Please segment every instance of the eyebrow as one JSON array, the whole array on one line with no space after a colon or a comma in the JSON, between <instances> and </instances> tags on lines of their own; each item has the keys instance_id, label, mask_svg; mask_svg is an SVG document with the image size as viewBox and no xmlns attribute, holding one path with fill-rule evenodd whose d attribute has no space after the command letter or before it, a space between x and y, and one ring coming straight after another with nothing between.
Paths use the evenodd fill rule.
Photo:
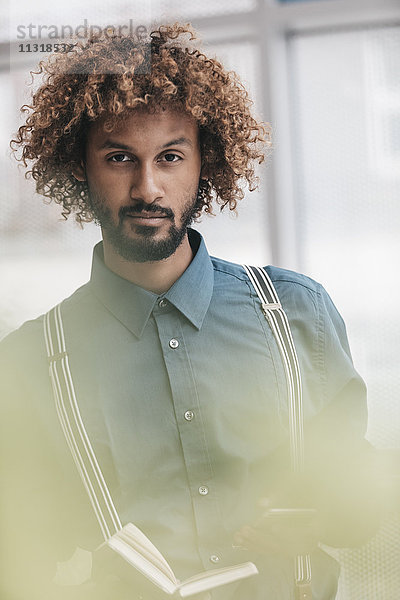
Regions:
<instances>
[{"instance_id":1,"label":"eyebrow","mask_svg":"<svg viewBox=\"0 0 400 600\"><path fill-rule=\"evenodd\" d=\"M160 150L164 149L171 146L184 145L191 147L193 147L192 142L187 138L182 136L178 138L171 140L159 147ZM99 148L101 150L107 148L117 148L133 152L131 147L122 143L111 139L107 139Z\"/></svg>"}]
</instances>

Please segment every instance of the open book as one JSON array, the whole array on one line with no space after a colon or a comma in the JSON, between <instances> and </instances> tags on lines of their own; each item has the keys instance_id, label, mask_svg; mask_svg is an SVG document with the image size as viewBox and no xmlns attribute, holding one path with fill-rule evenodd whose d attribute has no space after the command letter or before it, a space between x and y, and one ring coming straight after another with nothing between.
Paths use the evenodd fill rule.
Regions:
<instances>
[{"instance_id":1,"label":"open book","mask_svg":"<svg viewBox=\"0 0 400 600\"><path fill-rule=\"evenodd\" d=\"M111 549L141 573L149 580L169 595L176 593L181 597L185 597L205 591L258 573L256 566L250 562L214 570L205 571L182 582L178 581L169 565L163 556L141 530L131 523L130 522L99 547L96 553L101 553L104 557Z\"/></svg>"}]
</instances>

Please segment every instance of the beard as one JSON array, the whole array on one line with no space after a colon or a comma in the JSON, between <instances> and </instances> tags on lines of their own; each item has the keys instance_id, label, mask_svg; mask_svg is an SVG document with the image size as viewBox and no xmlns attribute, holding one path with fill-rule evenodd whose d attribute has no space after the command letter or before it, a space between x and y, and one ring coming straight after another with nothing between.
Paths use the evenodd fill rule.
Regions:
<instances>
[{"instance_id":1,"label":"beard","mask_svg":"<svg viewBox=\"0 0 400 600\"><path fill-rule=\"evenodd\" d=\"M143 202L136 202L131 205L120 207L118 214L118 224L112 217L111 210L106 206L105 199L89 188L90 206L95 222L101 226L103 236L113 247L120 257L130 262L151 262L163 260L172 255L182 243L188 228L194 220L199 207L200 200L198 190L193 196L189 196L184 203L179 225L176 224L176 218L174 212L169 208L161 207L155 204L147 204ZM156 239L158 227L146 225L127 224L135 231L135 237L131 236L124 231L124 226L129 219L129 215L140 216L140 213L149 214L153 213L162 214L170 223L168 230L164 237L160 239Z\"/></svg>"}]
</instances>

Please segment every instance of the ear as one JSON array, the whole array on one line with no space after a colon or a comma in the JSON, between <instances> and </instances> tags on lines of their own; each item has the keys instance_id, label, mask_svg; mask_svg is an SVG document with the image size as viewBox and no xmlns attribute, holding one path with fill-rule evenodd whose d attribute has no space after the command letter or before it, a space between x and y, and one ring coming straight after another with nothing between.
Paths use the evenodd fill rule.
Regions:
<instances>
[{"instance_id":1,"label":"ear","mask_svg":"<svg viewBox=\"0 0 400 600\"><path fill-rule=\"evenodd\" d=\"M85 166L83 160L81 160L79 164L76 164L74 168L72 170L72 174L75 178L76 179L81 182L86 181L86 173Z\"/></svg>"}]
</instances>

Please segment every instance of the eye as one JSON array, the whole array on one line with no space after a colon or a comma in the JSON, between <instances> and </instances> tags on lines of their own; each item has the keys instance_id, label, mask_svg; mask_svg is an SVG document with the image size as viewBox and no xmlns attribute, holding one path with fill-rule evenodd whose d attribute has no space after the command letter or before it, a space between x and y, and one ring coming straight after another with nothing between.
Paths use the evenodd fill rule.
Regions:
<instances>
[{"instance_id":1,"label":"eye","mask_svg":"<svg viewBox=\"0 0 400 600\"><path fill-rule=\"evenodd\" d=\"M119 153L110 157L108 160L112 162L126 162L130 160L129 156L128 155L123 153Z\"/></svg>"},{"instance_id":2,"label":"eye","mask_svg":"<svg viewBox=\"0 0 400 600\"><path fill-rule=\"evenodd\" d=\"M183 159L178 155L174 153L169 152L169 153L164 154L163 159L165 159L166 162L178 162Z\"/></svg>"}]
</instances>

